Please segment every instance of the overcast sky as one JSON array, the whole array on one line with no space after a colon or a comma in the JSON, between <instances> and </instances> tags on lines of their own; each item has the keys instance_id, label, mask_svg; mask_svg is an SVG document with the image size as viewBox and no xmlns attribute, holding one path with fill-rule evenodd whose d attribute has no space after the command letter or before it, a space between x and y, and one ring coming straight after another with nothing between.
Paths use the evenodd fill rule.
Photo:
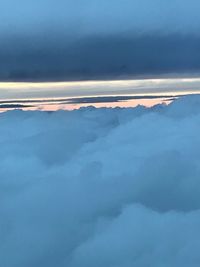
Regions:
<instances>
[{"instance_id":1,"label":"overcast sky","mask_svg":"<svg viewBox=\"0 0 200 267\"><path fill-rule=\"evenodd\" d=\"M52 0L0 0L0 81L24 81L31 80L35 81L66 80L111 79L153 76L159 76L164 74L189 75L200 72L200 55L199 51L200 39L199 29L200 23L200 18L199 14L200 4L199 0L87 0L62 0L58 1Z\"/></svg>"}]
</instances>

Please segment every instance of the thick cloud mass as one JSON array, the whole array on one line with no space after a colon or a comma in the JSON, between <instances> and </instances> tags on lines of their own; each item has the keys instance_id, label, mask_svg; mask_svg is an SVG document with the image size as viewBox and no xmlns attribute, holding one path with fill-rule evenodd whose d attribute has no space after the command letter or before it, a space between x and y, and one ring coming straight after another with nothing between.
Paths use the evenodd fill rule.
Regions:
<instances>
[{"instance_id":1,"label":"thick cloud mass","mask_svg":"<svg viewBox=\"0 0 200 267\"><path fill-rule=\"evenodd\" d=\"M126 34L118 36L119 35L110 36L106 35L82 37L78 40L72 39L70 43L66 37L61 38L56 35L52 37L56 42L49 38L39 38L35 40L30 39L22 41L11 38L5 45L0 44L0 80L27 81L81 80L94 80L139 77L144 77L176 73L174 74L188 73L189 76L200 71L200 55L199 51L200 43L200 36L173 34L164 36L155 34L150 35ZM15 42L15 48L13 48L13 42Z\"/></svg>"},{"instance_id":2,"label":"thick cloud mass","mask_svg":"<svg viewBox=\"0 0 200 267\"><path fill-rule=\"evenodd\" d=\"M76 111L38 112L11 111L0 115L1 130L0 135L1 146L0 159L0 267L7 267L80 267L134 267L173 267L195 267L200 265L199 249L200 245L200 154L199 150L200 138L200 97L196 95L180 98L168 106L160 105L148 109L140 106L133 109L106 109L84 108Z\"/></svg>"},{"instance_id":3,"label":"thick cloud mass","mask_svg":"<svg viewBox=\"0 0 200 267\"><path fill-rule=\"evenodd\" d=\"M103 79L115 79L121 77L133 77L174 73L190 75L194 72L200 73L199 47L200 42L199 31L200 21L199 14L200 4L199 0L108 0L62 0L58 1L50 0L0 0L0 80L18 81L35 80L70 80Z\"/></svg>"}]
</instances>

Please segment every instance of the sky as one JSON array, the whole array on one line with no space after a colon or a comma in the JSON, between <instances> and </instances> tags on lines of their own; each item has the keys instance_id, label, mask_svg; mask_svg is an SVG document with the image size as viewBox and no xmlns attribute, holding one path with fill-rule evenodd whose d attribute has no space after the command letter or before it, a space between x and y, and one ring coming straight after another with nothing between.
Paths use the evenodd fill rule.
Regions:
<instances>
[{"instance_id":1,"label":"sky","mask_svg":"<svg viewBox=\"0 0 200 267\"><path fill-rule=\"evenodd\" d=\"M175 76L198 76L200 69L200 55L199 51L200 37L199 31L200 19L199 14L200 2L196 0L114 0L62 0L58 1L50 0L0 0L0 81L54 81L134 79L137 78L156 77L164 75Z\"/></svg>"},{"instance_id":2,"label":"sky","mask_svg":"<svg viewBox=\"0 0 200 267\"><path fill-rule=\"evenodd\" d=\"M5 82L0 83L0 99L5 101L8 100L37 99L45 99L47 98L52 99L56 98L85 97L107 96L140 95L178 95L200 93L200 78L163 78L161 79L153 79L121 80L99 81L84 81L62 82L39 82L35 83L31 82Z\"/></svg>"}]
</instances>

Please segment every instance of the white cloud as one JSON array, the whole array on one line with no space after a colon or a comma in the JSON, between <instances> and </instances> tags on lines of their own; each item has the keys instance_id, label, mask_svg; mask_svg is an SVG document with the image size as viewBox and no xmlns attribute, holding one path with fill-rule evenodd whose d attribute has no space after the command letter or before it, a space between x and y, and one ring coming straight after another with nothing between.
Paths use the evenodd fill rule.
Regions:
<instances>
[{"instance_id":1,"label":"white cloud","mask_svg":"<svg viewBox=\"0 0 200 267\"><path fill-rule=\"evenodd\" d=\"M200 97L195 95L182 98L167 106L157 106L150 109L139 107L132 109L102 109L86 108L70 112L60 111L51 113L14 111L0 114L0 140L1 144L0 161L0 266L5 267L47 266L68 267L122 267L199 266L200 262L199 252L200 202L200 155L199 151L200 137Z\"/></svg>"}]
</instances>

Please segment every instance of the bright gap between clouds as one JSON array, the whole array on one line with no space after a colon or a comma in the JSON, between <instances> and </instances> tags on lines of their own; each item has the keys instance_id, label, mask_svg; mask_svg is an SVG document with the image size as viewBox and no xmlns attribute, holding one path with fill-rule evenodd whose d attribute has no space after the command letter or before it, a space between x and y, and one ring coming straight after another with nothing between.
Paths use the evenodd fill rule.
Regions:
<instances>
[{"instance_id":1,"label":"bright gap between clouds","mask_svg":"<svg viewBox=\"0 0 200 267\"><path fill-rule=\"evenodd\" d=\"M30 99L70 97L100 96L109 95L111 96L116 95L140 95L149 94L154 95L165 94L170 94L172 93L177 95L191 93L200 93L200 78L164 78L162 79L151 79L129 80L102 81L60 82L41 82L0 82L0 99L8 99L12 100L19 99Z\"/></svg>"},{"instance_id":2,"label":"bright gap between clouds","mask_svg":"<svg viewBox=\"0 0 200 267\"><path fill-rule=\"evenodd\" d=\"M173 78L151 79L124 80L104 81L85 81L63 82L15 82L0 83L0 112L14 109L31 110L56 111L60 109L67 110L71 110L89 106L114 108L115 107L135 107L138 105L143 105L147 107L162 103L169 104L177 96L189 94L199 93L200 78L187 78ZM140 96L140 99L123 99L124 95L126 97ZM80 99L80 103L68 103L73 99L78 98ZM93 100L88 103L83 102L86 97L91 97ZM123 100L113 101L113 97L118 97L119 95ZM110 101L101 101L101 97L109 97ZM151 97L156 96L155 99Z\"/></svg>"}]
</instances>

